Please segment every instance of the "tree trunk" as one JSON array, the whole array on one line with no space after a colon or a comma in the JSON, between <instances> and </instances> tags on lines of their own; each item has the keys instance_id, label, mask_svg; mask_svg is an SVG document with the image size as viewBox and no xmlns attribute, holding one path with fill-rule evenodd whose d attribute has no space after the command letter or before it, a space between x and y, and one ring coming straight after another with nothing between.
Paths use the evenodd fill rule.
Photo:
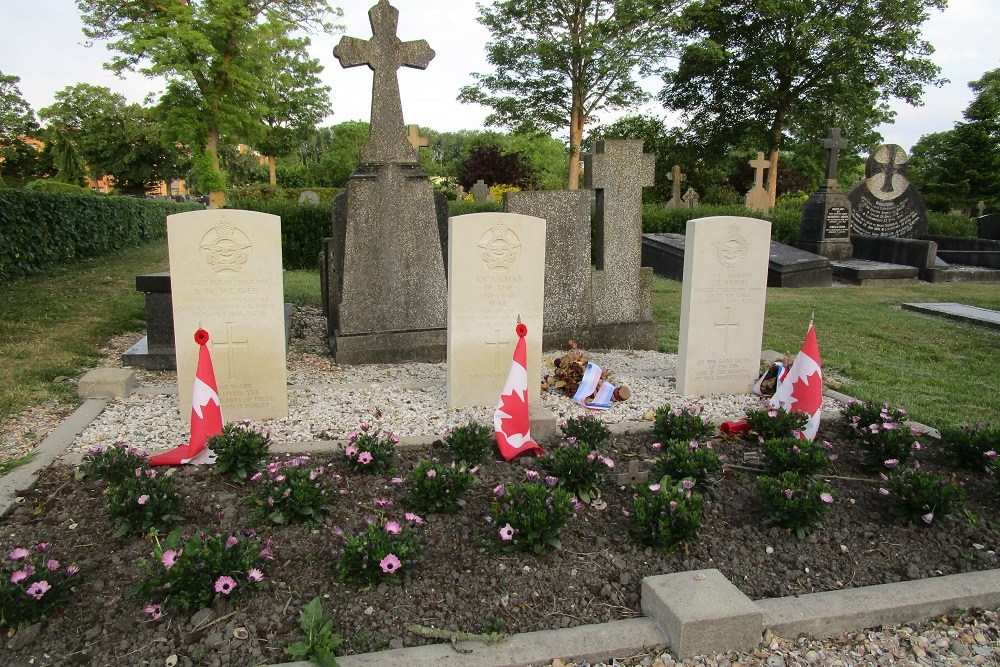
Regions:
<instances>
[{"instance_id":1,"label":"tree trunk","mask_svg":"<svg viewBox=\"0 0 1000 667\"><path fill-rule=\"evenodd\" d=\"M579 187L581 148L583 131L583 127L585 120L582 115L578 104L574 101L571 114L570 133L570 148L569 163L568 190L577 190Z\"/></svg>"},{"instance_id":2,"label":"tree trunk","mask_svg":"<svg viewBox=\"0 0 1000 667\"><path fill-rule=\"evenodd\" d=\"M221 171L218 153L219 132L218 128L210 128L205 149L211 159L213 172L221 177ZM226 199L225 192L220 190L212 190L209 195L209 209L223 208L226 203Z\"/></svg>"},{"instance_id":3,"label":"tree trunk","mask_svg":"<svg viewBox=\"0 0 1000 667\"><path fill-rule=\"evenodd\" d=\"M269 171L269 182L271 186L276 186L276 160L275 156L267 156L268 165Z\"/></svg>"},{"instance_id":4,"label":"tree trunk","mask_svg":"<svg viewBox=\"0 0 1000 667\"><path fill-rule=\"evenodd\" d=\"M769 195L771 205L772 207L776 204L777 173L780 151L777 147L771 150L770 161L770 166L768 170L767 190Z\"/></svg>"}]
</instances>

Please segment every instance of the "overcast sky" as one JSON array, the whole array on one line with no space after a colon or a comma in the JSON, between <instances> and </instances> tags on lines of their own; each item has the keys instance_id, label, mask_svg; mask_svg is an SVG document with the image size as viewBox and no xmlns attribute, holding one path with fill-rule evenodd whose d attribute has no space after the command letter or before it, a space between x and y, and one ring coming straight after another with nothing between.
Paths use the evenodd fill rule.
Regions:
<instances>
[{"instance_id":1,"label":"overcast sky","mask_svg":"<svg viewBox=\"0 0 1000 667\"><path fill-rule=\"evenodd\" d=\"M87 48L75 0L0 0L0 25L4 26L0 47L0 71L20 77L19 89L35 111L52 103L55 92L78 82L104 85L136 102L162 89L162 83L132 74L121 80L100 67L109 57L103 43ZM400 12L398 34L402 40L427 39L437 55L425 71L403 68L399 75L405 121L442 131L482 128L488 110L480 106L461 104L455 100L461 86L473 83L471 72L488 72L483 47L490 34L475 20L478 13L474 0L392 0ZM947 11L934 13L925 25L925 36L936 48L934 59L951 83L926 90L923 107L895 106L899 113L895 124L879 128L888 143L898 143L908 150L922 134L950 129L973 97L966 84L1000 65L1000 0L950 0ZM331 53L340 36L314 36L313 54L325 68L321 78L332 88L331 101L335 113L327 123L370 118L371 71L364 66L343 70ZM375 0L331 0L344 9L345 34L367 39L371 34L367 13ZM662 109L651 105L645 111L663 115Z\"/></svg>"}]
</instances>

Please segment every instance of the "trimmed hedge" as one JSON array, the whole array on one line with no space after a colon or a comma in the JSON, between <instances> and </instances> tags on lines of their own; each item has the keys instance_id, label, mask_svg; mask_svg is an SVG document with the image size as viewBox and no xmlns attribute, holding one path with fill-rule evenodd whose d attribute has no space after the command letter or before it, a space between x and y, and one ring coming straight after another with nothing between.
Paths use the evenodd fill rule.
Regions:
<instances>
[{"instance_id":1,"label":"trimmed hedge","mask_svg":"<svg viewBox=\"0 0 1000 667\"><path fill-rule=\"evenodd\" d=\"M96 257L165 236L165 220L167 215L201 208L198 204L184 204L127 197L62 194L57 195L23 190L3 189L0 193L0 283L45 272L54 266Z\"/></svg>"},{"instance_id":2,"label":"trimmed hedge","mask_svg":"<svg viewBox=\"0 0 1000 667\"><path fill-rule=\"evenodd\" d=\"M298 204L295 200L283 199L240 199L234 198L227 203L227 208L248 210L276 215L281 217L283 267L288 270L306 269L315 270L318 265L318 256L323 248L323 240L332 235L332 202Z\"/></svg>"},{"instance_id":3,"label":"trimmed hedge","mask_svg":"<svg viewBox=\"0 0 1000 667\"><path fill-rule=\"evenodd\" d=\"M259 183L240 187L232 188L228 191L228 195L231 199L243 201L248 200L283 200L297 203L302 192L309 191L315 192L319 198L320 202L330 203L334 197L341 192L342 188L316 187L308 187L296 188L272 186L264 183ZM229 208L235 208L231 204Z\"/></svg>"}]
</instances>

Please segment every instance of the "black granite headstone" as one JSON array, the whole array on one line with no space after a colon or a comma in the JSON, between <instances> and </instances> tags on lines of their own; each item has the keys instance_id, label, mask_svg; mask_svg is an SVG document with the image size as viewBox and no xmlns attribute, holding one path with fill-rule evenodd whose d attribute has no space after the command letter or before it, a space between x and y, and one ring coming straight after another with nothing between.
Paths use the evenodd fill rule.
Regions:
<instances>
[{"instance_id":1,"label":"black granite headstone","mask_svg":"<svg viewBox=\"0 0 1000 667\"><path fill-rule=\"evenodd\" d=\"M799 238L796 245L803 250L833 259L846 259L852 257L853 249L850 241L851 225L851 203L837 186L837 167L839 151L847 147L847 142L841 138L839 128L832 128L828 137L821 142L822 146L828 150L828 158L825 179L821 182L819 190L808 199L803 208Z\"/></svg>"},{"instance_id":2,"label":"black granite headstone","mask_svg":"<svg viewBox=\"0 0 1000 667\"><path fill-rule=\"evenodd\" d=\"M977 220L978 232L978 237L982 239L1000 240L1000 214L981 215Z\"/></svg>"},{"instance_id":3,"label":"black granite headstone","mask_svg":"<svg viewBox=\"0 0 1000 667\"><path fill-rule=\"evenodd\" d=\"M851 234L884 237L915 238L925 236L928 230L927 212L919 193L906 177L908 157L899 145L881 145L868 159L865 170L865 179L854 185L847 194L852 206L851 221Z\"/></svg>"}]
</instances>

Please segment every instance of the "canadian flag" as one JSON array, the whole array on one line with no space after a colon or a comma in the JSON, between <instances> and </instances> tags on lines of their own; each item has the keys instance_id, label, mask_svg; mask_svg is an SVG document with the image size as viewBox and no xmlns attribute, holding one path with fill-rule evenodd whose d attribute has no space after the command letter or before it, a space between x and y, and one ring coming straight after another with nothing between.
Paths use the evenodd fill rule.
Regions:
<instances>
[{"instance_id":1,"label":"canadian flag","mask_svg":"<svg viewBox=\"0 0 1000 667\"><path fill-rule=\"evenodd\" d=\"M499 450L504 459L508 461L521 454L534 450L543 453L541 448L530 436L530 421L528 405L528 375L526 365L526 343L527 327L522 323L518 323L516 327L518 338L513 355L512 364L494 415L495 432Z\"/></svg>"},{"instance_id":2,"label":"canadian flag","mask_svg":"<svg viewBox=\"0 0 1000 667\"><path fill-rule=\"evenodd\" d=\"M149 463L153 465L209 464L215 463L216 456L206 445L209 438L222 433L223 419L211 355L207 347L210 335L203 329L197 329L194 338L200 348L192 396L191 433L189 442L162 454L150 458Z\"/></svg>"},{"instance_id":3,"label":"canadian flag","mask_svg":"<svg viewBox=\"0 0 1000 667\"><path fill-rule=\"evenodd\" d=\"M818 430L821 416L823 392L821 360L815 330L811 322L804 343L792 366L768 403L773 408L782 407L788 412L806 413L809 419L804 429L795 434L800 439L814 440Z\"/></svg>"}]
</instances>

